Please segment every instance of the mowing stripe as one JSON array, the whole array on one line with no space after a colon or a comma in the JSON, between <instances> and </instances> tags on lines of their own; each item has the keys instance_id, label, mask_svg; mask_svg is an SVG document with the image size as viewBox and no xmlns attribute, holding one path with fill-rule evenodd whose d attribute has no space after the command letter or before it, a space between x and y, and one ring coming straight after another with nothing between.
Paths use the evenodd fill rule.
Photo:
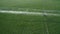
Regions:
<instances>
[{"instance_id":1,"label":"mowing stripe","mask_svg":"<svg viewBox=\"0 0 60 34\"><path fill-rule=\"evenodd\" d=\"M43 15L54 16L60 16L60 14L58 14L48 13L44 12L46 13L37 12L33 12L21 11L2 11L4 10L0 11L0 13L6 13L17 14L21 14L32 15Z\"/></svg>"}]
</instances>

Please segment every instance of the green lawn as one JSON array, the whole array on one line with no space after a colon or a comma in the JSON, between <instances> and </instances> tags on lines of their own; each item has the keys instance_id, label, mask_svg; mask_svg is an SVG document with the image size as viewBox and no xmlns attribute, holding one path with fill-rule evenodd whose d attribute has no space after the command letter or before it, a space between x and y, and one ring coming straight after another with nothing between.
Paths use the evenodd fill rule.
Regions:
<instances>
[{"instance_id":1,"label":"green lawn","mask_svg":"<svg viewBox=\"0 0 60 34\"><path fill-rule=\"evenodd\" d=\"M56 17L58 16L54 17L53 16L48 18L47 17L47 21L50 34L60 34L60 31L59 33L60 29L60 17Z\"/></svg>"},{"instance_id":2,"label":"green lawn","mask_svg":"<svg viewBox=\"0 0 60 34\"><path fill-rule=\"evenodd\" d=\"M44 32L44 27L42 21L42 17L38 16L34 16L26 15L19 15L7 14L1 14L0 12L0 34L43 34Z\"/></svg>"},{"instance_id":3,"label":"green lawn","mask_svg":"<svg viewBox=\"0 0 60 34\"><path fill-rule=\"evenodd\" d=\"M0 14L0 34L47 34L47 30L46 29L45 23L47 23L48 30L49 34L60 34L60 16L43 16L35 15L37 16L33 15L29 15L15 14L9 14L3 13L5 14L1 13ZM20 11L24 11L37 12L44 12L45 9L46 10L50 10L48 11L53 10L57 10L53 12L54 11L50 12L47 12L47 13L60 14L60 0L0 0L0 10L11 10ZM43 10L43 11L41 11L39 10ZM27 11L27 9L28 9L28 10Z\"/></svg>"},{"instance_id":4,"label":"green lawn","mask_svg":"<svg viewBox=\"0 0 60 34\"><path fill-rule=\"evenodd\" d=\"M14 9L18 10L18 8L35 8L43 10L43 9L48 10L60 10L60 0L0 0L0 9L5 8L6 10L6 8L10 9Z\"/></svg>"},{"instance_id":5,"label":"green lawn","mask_svg":"<svg viewBox=\"0 0 60 34\"><path fill-rule=\"evenodd\" d=\"M47 32L46 27L44 23L47 23L48 27L49 34L60 34L60 17L56 16L49 16L45 17L43 16L39 16L35 15L37 16L33 15L28 15L14 14L8 14L4 13L6 14L0 13L0 34L47 34L46 32L46 30Z\"/></svg>"}]
</instances>

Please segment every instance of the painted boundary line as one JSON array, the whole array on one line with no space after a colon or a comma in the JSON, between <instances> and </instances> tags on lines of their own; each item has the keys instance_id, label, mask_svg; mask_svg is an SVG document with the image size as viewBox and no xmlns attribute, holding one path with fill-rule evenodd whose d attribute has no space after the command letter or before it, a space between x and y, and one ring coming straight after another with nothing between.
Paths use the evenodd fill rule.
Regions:
<instances>
[{"instance_id":1,"label":"painted boundary line","mask_svg":"<svg viewBox=\"0 0 60 34\"><path fill-rule=\"evenodd\" d=\"M47 23L46 22L44 23L46 28L46 33L49 34L49 31Z\"/></svg>"},{"instance_id":2,"label":"painted boundary line","mask_svg":"<svg viewBox=\"0 0 60 34\"><path fill-rule=\"evenodd\" d=\"M50 13L43 12L45 13L37 12L33 12L21 11L0 11L0 13L5 13L16 14L20 14L31 15L41 15L45 16L43 15L50 16L60 16L60 14L56 14ZM45 24L47 34L49 34L49 32L48 28L47 23L43 23Z\"/></svg>"},{"instance_id":3,"label":"painted boundary line","mask_svg":"<svg viewBox=\"0 0 60 34\"><path fill-rule=\"evenodd\" d=\"M32 15L42 15L53 16L60 16L60 14L58 14L48 13L44 12L46 13L37 12L33 12L21 11L0 11L0 13L6 13L17 14L21 14Z\"/></svg>"}]
</instances>

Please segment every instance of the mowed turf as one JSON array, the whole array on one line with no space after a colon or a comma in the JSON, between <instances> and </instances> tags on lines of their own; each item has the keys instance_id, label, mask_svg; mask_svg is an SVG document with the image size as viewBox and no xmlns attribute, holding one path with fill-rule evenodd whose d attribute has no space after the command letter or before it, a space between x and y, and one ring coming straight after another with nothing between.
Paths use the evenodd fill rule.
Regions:
<instances>
[{"instance_id":1,"label":"mowed turf","mask_svg":"<svg viewBox=\"0 0 60 34\"><path fill-rule=\"evenodd\" d=\"M16 15L12 14L4 14L0 13L0 34L44 34L44 28L43 21L43 17L37 16L35 16L31 15L33 16L29 15L18 15L14 14Z\"/></svg>"},{"instance_id":2,"label":"mowed turf","mask_svg":"<svg viewBox=\"0 0 60 34\"><path fill-rule=\"evenodd\" d=\"M60 34L60 16L52 16L47 18L47 22L49 30L49 33L52 34Z\"/></svg>"},{"instance_id":3,"label":"mowed turf","mask_svg":"<svg viewBox=\"0 0 60 34\"><path fill-rule=\"evenodd\" d=\"M15 14L8 14L4 13L6 14L0 13L0 34L47 34L46 30L47 32L45 24L46 22L48 26L48 30L49 34L60 34L60 17L58 16L39 16L35 15L37 16L33 15L29 15Z\"/></svg>"},{"instance_id":4,"label":"mowed turf","mask_svg":"<svg viewBox=\"0 0 60 34\"><path fill-rule=\"evenodd\" d=\"M60 0L0 0L0 9L9 9L18 10L20 8L35 8L43 10L43 9L46 10L60 10Z\"/></svg>"}]
</instances>

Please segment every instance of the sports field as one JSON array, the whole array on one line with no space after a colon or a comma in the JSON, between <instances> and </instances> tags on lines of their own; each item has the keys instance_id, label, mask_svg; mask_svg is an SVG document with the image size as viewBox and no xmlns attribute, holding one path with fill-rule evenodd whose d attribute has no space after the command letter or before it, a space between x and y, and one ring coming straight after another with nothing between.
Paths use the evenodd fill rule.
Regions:
<instances>
[{"instance_id":1,"label":"sports field","mask_svg":"<svg viewBox=\"0 0 60 34\"><path fill-rule=\"evenodd\" d=\"M60 10L60 0L0 0L0 9L10 9L11 11L11 9L15 10L19 10L19 8L35 8L43 10L43 9L48 10Z\"/></svg>"},{"instance_id":2,"label":"sports field","mask_svg":"<svg viewBox=\"0 0 60 34\"><path fill-rule=\"evenodd\" d=\"M17 13L19 14L13 13L7 13L10 11L3 13L2 11L2 14L0 10L0 34L60 34L60 16L54 15L49 15L51 16L47 15L45 17L43 13L43 15L37 15L39 14L35 15L37 14L33 15L32 13L30 14L21 14ZM59 12L58 11L58 13L59 13ZM54 13L53 12L53 14L54 14Z\"/></svg>"},{"instance_id":3,"label":"sports field","mask_svg":"<svg viewBox=\"0 0 60 34\"><path fill-rule=\"evenodd\" d=\"M0 34L60 34L60 0L0 0Z\"/></svg>"}]
</instances>

